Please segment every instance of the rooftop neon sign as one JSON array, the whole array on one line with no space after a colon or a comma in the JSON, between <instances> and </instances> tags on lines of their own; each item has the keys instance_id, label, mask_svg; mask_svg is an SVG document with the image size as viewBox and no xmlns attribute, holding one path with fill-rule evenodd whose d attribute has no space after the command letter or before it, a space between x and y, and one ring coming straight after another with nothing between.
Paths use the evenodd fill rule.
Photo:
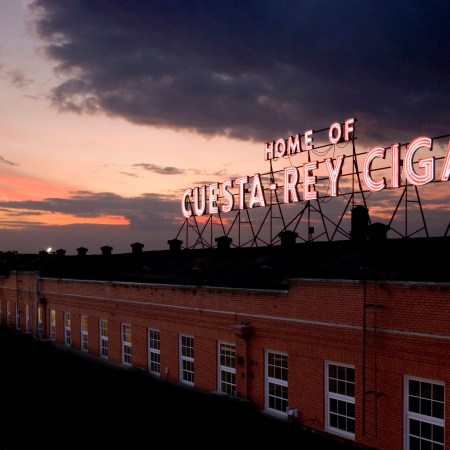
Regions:
<instances>
[{"instance_id":1,"label":"rooftop neon sign","mask_svg":"<svg viewBox=\"0 0 450 450\"><path fill-rule=\"evenodd\" d=\"M227 213L235 209L235 205L241 210L246 208L263 207L267 205L266 190L276 191L282 187L284 204L317 200L318 192L315 188L318 176L313 172L319 168L319 161L306 161L303 165L285 167L283 171L283 185L274 182L264 189L260 172L251 177L245 176L188 189L184 191L181 201L183 217L200 216L207 214ZM400 171L402 166L406 182L416 186L424 185L433 181L448 182L450 175L450 140L437 180L434 155L414 161L419 150L426 153L433 151L433 141L430 137L420 136L412 140L407 147L401 160L400 144L396 143L387 148L379 146L371 148L364 156L362 172L362 180L369 191L376 192L389 188L397 188L401 186ZM274 160L314 149L314 130L306 130L303 135L299 134L264 143L264 157L266 161ZM346 155L340 155L335 158L327 158L323 161L328 178L330 197L336 197L339 191L339 184ZM328 142L333 145L353 140L355 118L348 118L342 126L339 122L332 123L328 130ZM375 175L372 168L377 159L386 160L390 163L389 177ZM246 203L246 192L250 194ZM231 189L237 191L232 194Z\"/></svg>"}]
</instances>

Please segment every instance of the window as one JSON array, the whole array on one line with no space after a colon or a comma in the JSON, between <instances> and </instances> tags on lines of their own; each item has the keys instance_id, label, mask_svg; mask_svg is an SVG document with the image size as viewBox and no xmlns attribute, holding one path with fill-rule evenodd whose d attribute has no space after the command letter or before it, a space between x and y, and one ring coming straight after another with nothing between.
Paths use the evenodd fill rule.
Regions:
<instances>
[{"instance_id":1,"label":"window","mask_svg":"<svg viewBox=\"0 0 450 450\"><path fill-rule=\"evenodd\" d=\"M11 306L10 301L7 301L7 312L6 316L7 314L6 320L7 318L7 322L6 322L8 326L11 324Z\"/></svg>"},{"instance_id":2,"label":"window","mask_svg":"<svg viewBox=\"0 0 450 450\"><path fill-rule=\"evenodd\" d=\"M325 390L326 392L326 428L331 431L344 435L347 437L354 438L355 432L355 371L354 367L341 364L327 363L326 368Z\"/></svg>"},{"instance_id":3,"label":"window","mask_svg":"<svg viewBox=\"0 0 450 450\"><path fill-rule=\"evenodd\" d=\"M56 338L56 311L52 309L51 311L50 309L50 338L51 340L55 340Z\"/></svg>"},{"instance_id":4,"label":"window","mask_svg":"<svg viewBox=\"0 0 450 450\"><path fill-rule=\"evenodd\" d=\"M44 333L43 324L43 316L44 318L43 308L44 307L40 306L38 308L38 336L39 338L43 338L43 331Z\"/></svg>"},{"instance_id":5,"label":"window","mask_svg":"<svg viewBox=\"0 0 450 450\"><path fill-rule=\"evenodd\" d=\"M64 315L64 320L65 340L65 344L69 346L71 345L71 316L70 312L65 312Z\"/></svg>"},{"instance_id":6,"label":"window","mask_svg":"<svg viewBox=\"0 0 450 450\"><path fill-rule=\"evenodd\" d=\"M285 413L288 405L288 357L286 354L269 351L266 351L266 410L279 413Z\"/></svg>"},{"instance_id":7,"label":"window","mask_svg":"<svg viewBox=\"0 0 450 450\"><path fill-rule=\"evenodd\" d=\"M122 324L122 363L126 365L131 365L132 363L132 352L131 329L131 325L129 324Z\"/></svg>"},{"instance_id":8,"label":"window","mask_svg":"<svg viewBox=\"0 0 450 450\"><path fill-rule=\"evenodd\" d=\"M194 385L194 338L189 336L181 335L180 338L180 378L183 383Z\"/></svg>"},{"instance_id":9,"label":"window","mask_svg":"<svg viewBox=\"0 0 450 450\"><path fill-rule=\"evenodd\" d=\"M30 309L29 304L26 304L25 307L25 331L29 332L30 330Z\"/></svg>"},{"instance_id":10,"label":"window","mask_svg":"<svg viewBox=\"0 0 450 450\"><path fill-rule=\"evenodd\" d=\"M219 374L219 382L218 391L231 395L236 395L236 345L222 342L219 342L219 352L218 350L219 358L218 372Z\"/></svg>"},{"instance_id":11,"label":"window","mask_svg":"<svg viewBox=\"0 0 450 450\"><path fill-rule=\"evenodd\" d=\"M157 330L149 329L148 339L149 357L149 372L154 373L160 375L160 332Z\"/></svg>"},{"instance_id":12,"label":"window","mask_svg":"<svg viewBox=\"0 0 450 450\"><path fill-rule=\"evenodd\" d=\"M16 327L19 331L21 327L20 320L20 305L19 303L15 303L15 309L16 323Z\"/></svg>"},{"instance_id":13,"label":"window","mask_svg":"<svg viewBox=\"0 0 450 450\"><path fill-rule=\"evenodd\" d=\"M108 321L105 319L101 319L100 322L100 355L105 358L108 358Z\"/></svg>"},{"instance_id":14,"label":"window","mask_svg":"<svg viewBox=\"0 0 450 450\"><path fill-rule=\"evenodd\" d=\"M80 319L81 325L81 349L84 351L88 351L88 323L87 316L83 315L82 314Z\"/></svg>"},{"instance_id":15,"label":"window","mask_svg":"<svg viewBox=\"0 0 450 450\"><path fill-rule=\"evenodd\" d=\"M407 450L419 450L423 449L444 450L444 437L445 433L444 420L445 400L444 383L407 377L405 385L406 417L406 446Z\"/></svg>"}]
</instances>

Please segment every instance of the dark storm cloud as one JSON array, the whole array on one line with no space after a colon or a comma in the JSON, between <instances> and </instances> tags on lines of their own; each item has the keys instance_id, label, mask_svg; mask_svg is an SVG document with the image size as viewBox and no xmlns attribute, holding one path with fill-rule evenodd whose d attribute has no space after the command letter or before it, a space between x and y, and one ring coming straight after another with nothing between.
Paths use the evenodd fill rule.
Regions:
<instances>
[{"instance_id":1,"label":"dark storm cloud","mask_svg":"<svg viewBox=\"0 0 450 450\"><path fill-rule=\"evenodd\" d=\"M67 80L54 88L51 99L62 110L93 113L99 111L140 124L196 130L201 133L224 135L246 139L269 140L311 128L327 127L333 121L357 116L359 124L358 136L405 141L423 132L433 136L448 132L450 93L450 28L447 24L450 5L440 0L362 2L357 0L334 2L322 0L310 1L203 1L79 0L34 0L32 4L37 32L45 42L47 54L56 61Z\"/></svg>"},{"instance_id":2,"label":"dark storm cloud","mask_svg":"<svg viewBox=\"0 0 450 450\"><path fill-rule=\"evenodd\" d=\"M173 200L173 198L155 194L144 194L138 197L123 197L116 194L107 192L102 193L82 192L75 192L68 198L47 198L40 201L12 201L0 202L0 208L7 208L11 216L35 214L61 213L69 214L82 218L94 218L108 215L126 217L130 222L130 227L137 229L159 229L169 226L180 214L180 204L178 200ZM164 215L160 213L164 210Z\"/></svg>"},{"instance_id":3,"label":"dark storm cloud","mask_svg":"<svg viewBox=\"0 0 450 450\"><path fill-rule=\"evenodd\" d=\"M11 70L6 73L6 77L13 86L19 88L19 89L23 89L27 87L34 82L33 81L33 80L27 76L25 74L23 71L17 69L15 70Z\"/></svg>"},{"instance_id":4,"label":"dark storm cloud","mask_svg":"<svg viewBox=\"0 0 450 450\"><path fill-rule=\"evenodd\" d=\"M2 156L0 154L0 164L5 164L11 166L16 166L19 164L14 162L13 162L6 159Z\"/></svg>"},{"instance_id":5,"label":"dark storm cloud","mask_svg":"<svg viewBox=\"0 0 450 450\"><path fill-rule=\"evenodd\" d=\"M8 82L12 86L19 89L25 89L33 83L32 79L26 75L24 71L17 69L11 69L7 70L3 64L0 64L0 77Z\"/></svg>"},{"instance_id":6,"label":"dark storm cloud","mask_svg":"<svg viewBox=\"0 0 450 450\"><path fill-rule=\"evenodd\" d=\"M184 173L185 172L181 169L174 167L162 167L158 165L147 163L137 163L132 166L136 167L141 168L147 171L156 173L164 175L176 175Z\"/></svg>"},{"instance_id":7,"label":"dark storm cloud","mask_svg":"<svg viewBox=\"0 0 450 450\"><path fill-rule=\"evenodd\" d=\"M122 171L118 172L120 173L127 176L132 177L138 177L138 175L136 174Z\"/></svg>"}]
</instances>

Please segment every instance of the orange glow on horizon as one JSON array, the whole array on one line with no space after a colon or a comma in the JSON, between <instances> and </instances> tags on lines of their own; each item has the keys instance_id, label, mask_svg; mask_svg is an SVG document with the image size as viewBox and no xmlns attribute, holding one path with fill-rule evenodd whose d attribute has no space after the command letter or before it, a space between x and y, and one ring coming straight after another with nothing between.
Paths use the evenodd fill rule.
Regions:
<instances>
[{"instance_id":1,"label":"orange glow on horizon","mask_svg":"<svg viewBox=\"0 0 450 450\"><path fill-rule=\"evenodd\" d=\"M8 202L9 201L38 201L50 197L68 197L70 191L75 191L80 189L73 186L63 185L43 179L39 179L24 175L1 174L0 183L0 200Z\"/></svg>"},{"instance_id":2,"label":"orange glow on horizon","mask_svg":"<svg viewBox=\"0 0 450 450\"><path fill-rule=\"evenodd\" d=\"M3 212L0 216L0 229L23 228L24 230L28 226L48 226L60 226L78 224L115 225L128 225L130 224L129 220L122 216L105 215L98 217L78 217L68 214L43 212L37 215L34 213L27 214L27 211L23 211L21 217ZM18 220L22 223L22 227L17 224Z\"/></svg>"}]
</instances>

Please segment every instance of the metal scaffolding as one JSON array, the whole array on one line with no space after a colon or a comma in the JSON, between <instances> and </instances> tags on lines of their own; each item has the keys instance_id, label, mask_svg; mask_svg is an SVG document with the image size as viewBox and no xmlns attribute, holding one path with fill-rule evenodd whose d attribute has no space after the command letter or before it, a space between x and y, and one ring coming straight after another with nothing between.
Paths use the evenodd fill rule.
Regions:
<instances>
[{"instance_id":1,"label":"metal scaffolding","mask_svg":"<svg viewBox=\"0 0 450 450\"><path fill-rule=\"evenodd\" d=\"M262 207L248 207L246 201L242 210L235 204L229 213L221 213L221 205L224 199L218 195L217 203L219 212L215 214L193 215L185 218L175 238L181 242L184 236L184 249L212 248L217 246L217 238L228 237L232 247L250 247L278 245L284 232L294 232L300 241L307 242L320 240L331 241L352 238L351 225L352 213L356 207L362 207L368 212L374 204L375 217L381 217L383 226L395 237L406 238L420 234L429 237L429 231L421 197L420 186L410 184L405 177L401 166L400 185L397 189L389 187L382 191L375 193L364 187L362 180L361 162L367 153L358 151L356 147L357 139L354 132L349 141L331 144L324 139L311 150L303 150L295 154L280 158L268 160L269 170L259 175L261 180L266 205ZM283 197L284 187L284 170L286 166L300 168L305 162L317 161L317 177L314 186L317 198L313 200L285 203ZM330 180L325 171L325 159L333 159L339 155L343 155L343 163L337 195L332 196L330 192ZM372 173L382 179L391 168L384 159L379 158L378 166L372 167ZM433 147L445 148L442 143L449 135L433 137ZM382 204L387 201L395 207L392 212L383 209ZM193 201L189 197L185 208L194 210ZM436 164L443 164L444 155L435 157ZM373 224L373 220L368 213L367 220L369 229ZM409 143L399 144L400 151L405 150ZM315 132L315 136L329 130L324 129ZM299 189L303 189L303 179L298 182ZM246 199L250 195L249 190L245 188ZM391 147L385 147L387 155ZM450 223L444 234L446 235L450 227ZM434 179L430 184L440 182ZM253 177L249 177L250 184Z\"/></svg>"}]
</instances>

